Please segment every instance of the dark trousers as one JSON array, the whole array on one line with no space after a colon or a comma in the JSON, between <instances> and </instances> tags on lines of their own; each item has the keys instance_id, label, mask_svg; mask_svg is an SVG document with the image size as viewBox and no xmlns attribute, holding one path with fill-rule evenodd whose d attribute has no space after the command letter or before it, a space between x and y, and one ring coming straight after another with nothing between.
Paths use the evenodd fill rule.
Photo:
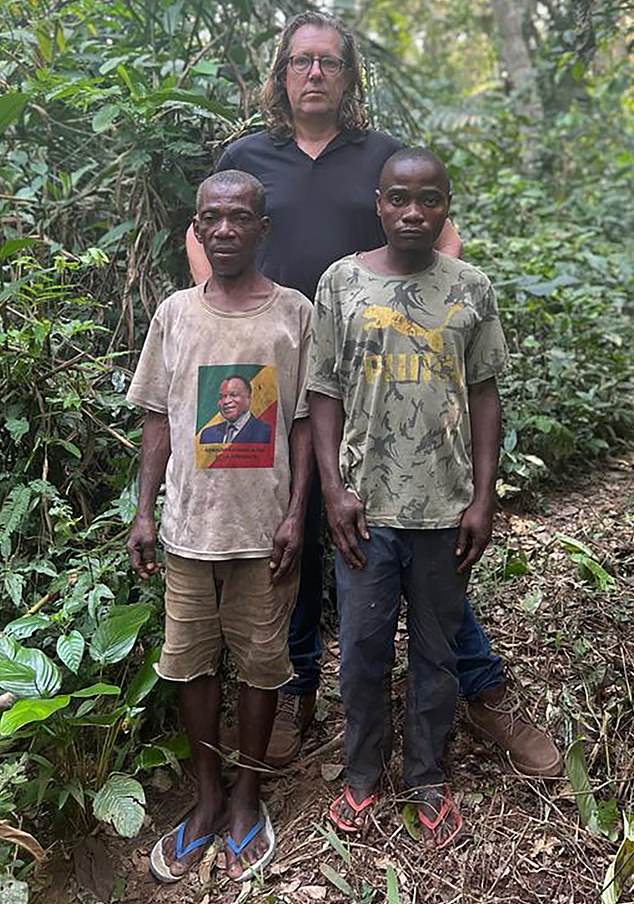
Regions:
<instances>
[{"instance_id":1,"label":"dark trousers","mask_svg":"<svg viewBox=\"0 0 634 904\"><path fill-rule=\"evenodd\" d=\"M284 687L284 692L300 696L316 691L319 685L322 648L319 629L322 604L322 590L321 501L319 480L315 478L310 494L306 520L299 592L289 631L289 653L296 677ZM484 690L499 686L504 681L501 659L492 653L488 638L476 619L468 600L465 597L463 621L455 641L455 648L461 693L468 699L475 698Z\"/></svg>"},{"instance_id":2,"label":"dark trousers","mask_svg":"<svg viewBox=\"0 0 634 904\"><path fill-rule=\"evenodd\" d=\"M340 685L346 720L345 741L347 782L352 788L374 789L392 753L392 721L389 677L394 663L394 641L402 593L407 601L408 653L409 660L403 747L403 777L406 788L439 783L445 779L440 760L453 722L459 688L454 642L462 624L468 575L458 574L455 550L458 529L434 530L409 530L372 527L370 541L361 541L368 561L362 570L350 569L338 553L336 561L337 590L340 618Z\"/></svg>"}]
</instances>

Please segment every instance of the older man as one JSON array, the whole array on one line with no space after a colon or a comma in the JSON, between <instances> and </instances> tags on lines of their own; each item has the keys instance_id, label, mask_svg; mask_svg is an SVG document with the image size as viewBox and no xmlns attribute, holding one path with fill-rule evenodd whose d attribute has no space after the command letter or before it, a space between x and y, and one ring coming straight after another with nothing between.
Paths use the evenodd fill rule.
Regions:
<instances>
[{"instance_id":1,"label":"older man","mask_svg":"<svg viewBox=\"0 0 634 904\"><path fill-rule=\"evenodd\" d=\"M339 19L317 12L305 12L289 21L282 33L271 72L263 88L261 102L268 129L238 140L225 149L216 169L236 168L254 174L265 186L272 228L258 252L261 271L281 284L293 286L312 299L320 276L334 261L350 253L377 249L385 240L375 209L374 194L384 162L403 145L390 136L367 128L360 59L353 35ZM457 638L458 671L463 695L468 699L468 720L474 731L498 744L508 755L515 770L531 775L554 775L561 770L561 757L547 734L526 720L505 682L500 659L491 653L488 640L466 600L464 622ZM289 634L289 649L296 677L282 692L266 760L279 766L291 760L299 750L302 734L312 719L319 680L320 637L319 631L322 597L319 488L315 484L308 507L299 595ZM195 283L205 282L211 270L191 230L186 239L191 270ZM434 247L451 256L459 257L462 242L448 220Z\"/></svg>"}]
</instances>

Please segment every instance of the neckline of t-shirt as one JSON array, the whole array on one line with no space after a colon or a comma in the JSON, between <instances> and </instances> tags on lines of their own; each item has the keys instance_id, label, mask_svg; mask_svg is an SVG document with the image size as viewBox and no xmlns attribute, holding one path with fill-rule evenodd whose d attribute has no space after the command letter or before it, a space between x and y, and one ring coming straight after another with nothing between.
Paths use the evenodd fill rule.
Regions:
<instances>
[{"instance_id":1,"label":"neckline of t-shirt","mask_svg":"<svg viewBox=\"0 0 634 904\"><path fill-rule=\"evenodd\" d=\"M407 274L380 274L373 270L361 259L360 255L366 252L357 252L351 255L352 259L367 273L378 278L389 280L409 280L432 272L436 267L439 261L439 252L433 249L433 261L424 269Z\"/></svg>"},{"instance_id":2,"label":"neckline of t-shirt","mask_svg":"<svg viewBox=\"0 0 634 904\"><path fill-rule=\"evenodd\" d=\"M272 282L273 287L269 296L262 304L255 308L244 311L227 311L216 307L205 298L205 283L201 284L197 287L199 291L199 299L205 311L214 316L236 319L255 317L269 310L275 301L280 291L280 287L277 283Z\"/></svg>"}]
</instances>

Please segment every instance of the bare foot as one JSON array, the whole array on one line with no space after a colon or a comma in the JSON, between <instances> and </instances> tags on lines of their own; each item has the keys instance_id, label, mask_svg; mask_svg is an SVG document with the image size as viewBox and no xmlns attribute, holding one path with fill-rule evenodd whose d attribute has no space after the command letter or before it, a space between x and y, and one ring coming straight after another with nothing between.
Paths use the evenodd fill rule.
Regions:
<instances>
[{"instance_id":1,"label":"bare foot","mask_svg":"<svg viewBox=\"0 0 634 904\"><path fill-rule=\"evenodd\" d=\"M227 833L238 847L251 830L263 818L258 799L241 798L234 793L230 800ZM261 830L244 848L239 854L235 854L227 842L225 848L227 867L227 874L233 879L238 879L248 866L258 861L267 852L269 840Z\"/></svg>"},{"instance_id":2,"label":"bare foot","mask_svg":"<svg viewBox=\"0 0 634 904\"><path fill-rule=\"evenodd\" d=\"M422 842L427 849L432 850L441 848L451 840L459 835L462 825L462 818L451 796L448 788L438 787L432 787L418 790L416 797L416 807L419 814L419 824ZM420 818L424 818L430 825L425 824Z\"/></svg>"},{"instance_id":3,"label":"bare foot","mask_svg":"<svg viewBox=\"0 0 634 904\"><path fill-rule=\"evenodd\" d=\"M199 801L186 819L186 824L181 847L185 850L191 842L210 834L221 834L226 824L226 798L221 790L213 799L204 802ZM177 833L173 832L163 843L163 855L173 877L180 877L202 860L209 844L202 845L178 859L176 854L177 838Z\"/></svg>"},{"instance_id":4,"label":"bare foot","mask_svg":"<svg viewBox=\"0 0 634 904\"><path fill-rule=\"evenodd\" d=\"M356 812L346 799L345 790L343 794L335 803L333 809L338 817L344 822L359 829L364 827L367 817L367 808L360 813ZM375 793L375 789L365 787L356 789L347 786L352 799L356 804L360 804Z\"/></svg>"}]
</instances>

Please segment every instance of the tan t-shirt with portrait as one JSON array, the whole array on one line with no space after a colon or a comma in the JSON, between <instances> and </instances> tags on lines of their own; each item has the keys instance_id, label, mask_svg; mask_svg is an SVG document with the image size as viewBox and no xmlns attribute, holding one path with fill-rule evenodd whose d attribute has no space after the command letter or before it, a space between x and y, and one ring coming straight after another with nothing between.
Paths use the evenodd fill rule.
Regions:
<instances>
[{"instance_id":1,"label":"tan t-shirt with portrait","mask_svg":"<svg viewBox=\"0 0 634 904\"><path fill-rule=\"evenodd\" d=\"M290 492L289 435L295 419L308 416L305 387L312 306L300 292L273 284L272 293L253 309L238 313L216 309L201 285L174 293L159 306L154 316L127 397L129 401L148 410L169 415L171 453L166 472L166 491L159 535L167 551L183 557L210 560L271 555L274 533L286 514ZM230 389L238 402L229 405Z\"/></svg>"}]
</instances>

